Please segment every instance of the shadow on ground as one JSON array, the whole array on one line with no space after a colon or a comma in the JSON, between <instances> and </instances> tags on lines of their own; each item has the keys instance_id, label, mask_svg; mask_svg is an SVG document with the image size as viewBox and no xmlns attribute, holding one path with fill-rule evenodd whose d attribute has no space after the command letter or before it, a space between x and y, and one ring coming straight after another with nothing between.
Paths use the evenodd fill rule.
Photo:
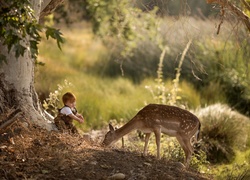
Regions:
<instances>
[{"instance_id":1,"label":"shadow on ground","mask_svg":"<svg viewBox=\"0 0 250 180\"><path fill-rule=\"evenodd\" d=\"M125 175L125 179L134 180L136 179L141 180L151 179L164 180L180 179L195 180L209 179L209 178L191 170L182 169L179 163L167 161L166 159L158 160L153 156L142 157L139 152L131 151L128 149L117 149L103 148L97 144L86 141L83 137L77 136L73 136L56 132L51 132L35 127L26 128L17 123L4 133L0 135L0 175L1 179L56 179L69 180L73 179L82 180L92 180L110 179L111 176L118 173L122 173Z\"/></svg>"}]
</instances>

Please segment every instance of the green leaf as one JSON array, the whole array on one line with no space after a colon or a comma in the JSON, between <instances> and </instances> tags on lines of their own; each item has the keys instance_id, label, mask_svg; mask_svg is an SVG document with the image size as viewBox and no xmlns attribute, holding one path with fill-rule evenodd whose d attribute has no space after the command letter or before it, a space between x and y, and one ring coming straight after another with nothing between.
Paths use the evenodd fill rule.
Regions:
<instances>
[{"instance_id":1,"label":"green leaf","mask_svg":"<svg viewBox=\"0 0 250 180\"><path fill-rule=\"evenodd\" d=\"M52 28L47 27L45 34L46 34L46 38L49 39L50 35L53 39L53 32Z\"/></svg>"},{"instance_id":2,"label":"green leaf","mask_svg":"<svg viewBox=\"0 0 250 180\"><path fill-rule=\"evenodd\" d=\"M64 43L64 38L62 36L62 32L61 34L60 30L49 27L46 27L46 29L47 29L45 33L46 33L46 38L49 39L49 37L50 37L57 40L57 44L60 50L61 50L61 43Z\"/></svg>"},{"instance_id":3,"label":"green leaf","mask_svg":"<svg viewBox=\"0 0 250 180\"><path fill-rule=\"evenodd\" d=\"M56 30L55 33L55 39L57 40L57 44L60 50L61 48L61 46L60 46L63 42L64 44L64 38L63 40L62 33L58 30Z\"/></svg>"},{"instance_id":4,"label":"green leaf","mask_svg":"<svg viewBox=\"0 0 250 180\"><path fill-rule=\"evenodd\" d=\"M38 53L38 49L37 44L38 46L38 41L32 40L30 40L30 49L32 57L33 58L35 58L36 60Z\"/></svg>"},{"instance_id":5,"label":"green leaf","mask_svg":"<svg viewBox=\"0 0 250 180\"><path fill-rule=\"evenodd\" d=\"M26 49L25 47L20 44L16 44L15 47L15 57L18 58L21 54L23 56Z\"/></svg>"},{"instance_id":6,"label":"green leaf","mask_svg":"<svg viewBox=\"0 0 250 180\"><path fill-rule=\"evenodd\" d=\"M44 62L38 61L36 59L35 64L37 65L44 66L46 64Z\"/></svg>"},{"instance_id":7,"label":"green leaf","mask_svg":"<svg viewBox=\"0 0 250 180\"><path fill-rule=\"evenodd\" d=\"M41 40L41 33L44 28L47 31L45 32L47 39L50 37L57 40L57 45L61 50L61 44L64 40L60 31L53 28L47 27L38 23L34 15L34 12L31 5L29 0L13 0L5 2L3 7L0 7L0 39L2 40L2 44L7 47L9 54L12 49L15 53L15 57L17 58L24 55L26 49L30 48L32 58L36 59L38 55L38 45ZM26 44L22 44L21 41L27 38L28 37L30 43L29 48ZM0 54L0 61L6 61L6 57Z\"/></svg>"},{"instance_id":8,"label":"green leaf","mask_svg":"<svg viewBox=\"0 0 250 180\"><path fill-rule=\"evenodd\" d=\"M7 60L5 55L1 54L0 55L0 64L1 66L2 62L5 62L7 65Z\"/></svg>"}]
</instances>

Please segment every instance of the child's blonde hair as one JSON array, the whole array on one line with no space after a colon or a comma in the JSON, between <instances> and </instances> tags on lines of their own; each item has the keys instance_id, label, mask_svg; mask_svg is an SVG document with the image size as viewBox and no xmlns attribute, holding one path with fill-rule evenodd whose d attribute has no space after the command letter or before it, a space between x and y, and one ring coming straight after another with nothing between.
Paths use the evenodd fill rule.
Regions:
<instances>
[{"instance_id":1,"label":"child's blonde hair","mask_svg":"<svg viewBox=\"0 0 250 180\"><path fill-rule=\"evenodd\" d=\"M62 97L62 100L65 105L67 102L71 102L72 103L76 101L76 98L74 94L70 92L65 93Z\"/></svg>"}]
</instances>

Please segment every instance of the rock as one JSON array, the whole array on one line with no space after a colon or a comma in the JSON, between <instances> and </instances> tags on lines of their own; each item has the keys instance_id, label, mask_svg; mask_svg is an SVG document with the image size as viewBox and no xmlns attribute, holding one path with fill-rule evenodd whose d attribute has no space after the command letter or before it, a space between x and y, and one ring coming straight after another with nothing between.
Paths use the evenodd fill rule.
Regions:
<instances>
[{"instance_id":1,"label":"rock","mask_svg":"<svg viewBox=\"0 0 250 180\"><path fill-rule=\"evenodd\" d=\"M97 161L91 161L89 164L93 165L97 165Z\"/></svg>"},{"instance_id":2,"label":"rock","mask_svg":"<svg viewBox=\"0 0 250 180\"><path fill-rule=\"evenodd\" d=\"M113 175L108 178L108 180L120 180L125 179L126 175L125 177L125 174L121 173L117 173Z\"/></svg>"},{"instance_id":3,"label":"rock","mask_svg":"<svg viewBox=\"0 0 250 180\"><path fill-rule=\"evenodd\" d=\"M175 164L177 168L184 169L185 167L185 165L180 162L176 162Z\"/></svg>"},{"instance_id":4,"label":"rock","mask_svg":"<svg viewBox=\"0 0 250 180\"><path fill-rule=\"evenodd\" d=\"M139 174L137 178L138 179L143 180L147 180L147 177L145 175L141 174Z\"/></svg>"},{"instance_id":5,"label":"rock","mask_svg":"<svg viewBox=\"0 0 250 180\"><path fill-rule=\"evenodd\" d=\"M144 165L148 166L152 166L150 163L144 162Z\"/></svg>"},{"instance_id":6,"label":"rock","mask_svg":"<svg viewBox=\"0 0 250 180\"><path fill-rule=\"evenodd\" d=\"M30 125L26 122L23 122L22 125L26 128L30 127L28 126Z\"/></svg>"}]
</instances>

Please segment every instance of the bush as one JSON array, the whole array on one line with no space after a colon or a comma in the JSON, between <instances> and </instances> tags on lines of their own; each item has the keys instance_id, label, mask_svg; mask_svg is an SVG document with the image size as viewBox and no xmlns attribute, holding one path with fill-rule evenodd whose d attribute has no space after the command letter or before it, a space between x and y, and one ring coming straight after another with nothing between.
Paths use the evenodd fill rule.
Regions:
<instances>
[{"instance_id":1,"label":"bush","mask_svg":"<svg viewBox=\"0 0 250 180\"><path fill-rule=\"evenodd\" d=\"M215 104L199 110L195 114L200 118L202 125L201 136L202 134L202 149L207 153L207 157L210 162L215 163L226 163L231 162L235 157L236 149L243 150L246 148L248 139L248 132L247 123L249 123L249 119L237 112L232 110L228 106L220 104Z\"/></svg>"},{"instance_id":2,"label":"bush","mask_svg":"<svg viewBox=\"0 0 250 180\"><path fill-rule=\"evenodd\" d=\"M205 73L198 73L198 76L203 80L202 83L190 79L190 82L193 82L198 89L204 94L204 103L222 102L227 103L238 111L248 116L250 115L249 109L250 105L250 89L249 78L250 74L247 69L250 57L250 51L249 40L242 40L242 42L239 46L235 46L236 42L232 39L228 40L226 44L223 40L217 40L211 41L211 39L206 39L201 42L195 44L195 54L193 55L197 62L199 62L203 65L199 65L207 72Z\"/></svg>"},{"instance_id":3,"label":"bush","mask_svg":"<svg viewBox=\"0 0 250 180\"><path fill-rule=\"evenodd\" d=\"M250 86L248 76L244 71L246 70L242 69L244 68L240 69L231 68L226 70L221 83L227 99L228 104L229 104L240 112L248 116L250 116L250 109L249 111L250 103Z\"/></svg>"}]
</instances>

